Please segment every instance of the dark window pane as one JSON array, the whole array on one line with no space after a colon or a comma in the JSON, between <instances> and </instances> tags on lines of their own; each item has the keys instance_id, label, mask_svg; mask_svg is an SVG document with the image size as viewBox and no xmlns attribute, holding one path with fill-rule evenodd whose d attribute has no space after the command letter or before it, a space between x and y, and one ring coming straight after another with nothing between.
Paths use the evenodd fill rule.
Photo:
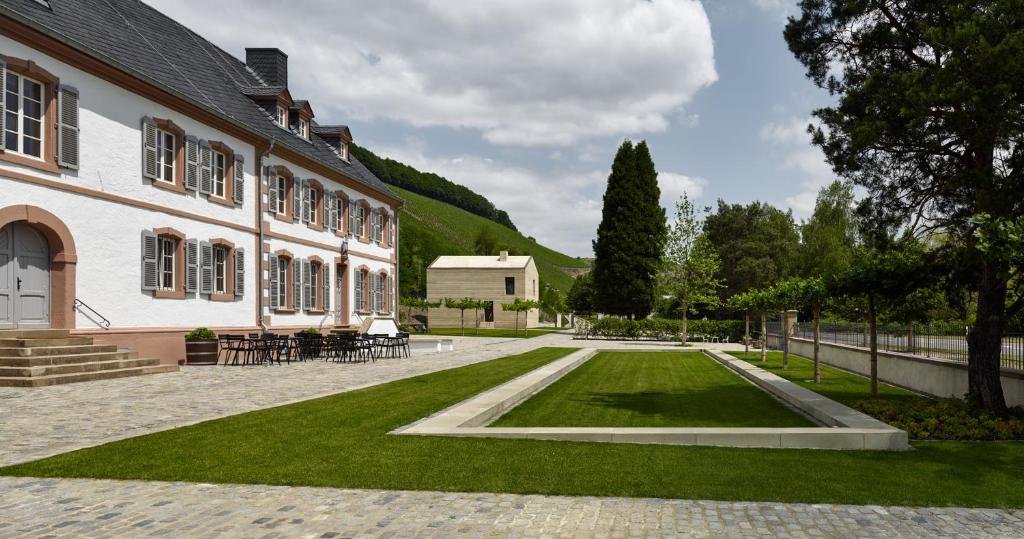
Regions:
<instances>
[{"instance_id":1,"label":"dark window pane","mask_svg":"<svg viewBox=\"0 0 1024 539\"><path fill-rule=\"evenodd\" d=\"M29 155L36 157L41 157L41 150L39 141L32 139L25 138L23 141L24 146L23 151L24 154Z\"/></svg>"},{"instance_id":2,"label":"dark window pane","mask_svg":"<svg viewBox=\"0 0 1024 539\"><path fill-rule=\"evenodd\" d=\"M515 277L505 277L505 284L506 294L511 295L515 294Z\"/></svg>"},{"instance_id":3,"label":"dark window pane","mask_svg":"<svg viewBox=\"0 0 1024 539\"><path fill-rule=\"evenodd\" d=\"M24 134L30 137L35 138L40 138L40 131L41 125L39 121L31 119L26 117L23 122Z\"/></svg>"},{"instance_id":4,"label":"dark window pane","mask_svg":"<svg viewBox=\"0 0 1024 539\"><path fill-rule=\"evenodd\" d=\"M10 131L5 132L5 148L9 150L17 151L18 145L18 134Z\"/></svg>"},{"instance_id":5,"label":"dark window pane","mask_svg":"<svg viewBox=\"0 0 1024 539\"><path fill-rule=\"evenodd\" d=\"M41 99L41 85L33 82L26 79L27 80L23 80L23 95L28 98L38 101L42 100Z\"/></svg>"},{"instance_id":6,"label":"dark window pane","mask_svg":"<svg viewBox=\"0 0 1024 539\"><path fill-rule=\"evenodd\" d=\"M37 119L41 119L41 107L40 103L35 102L31 101L24 101L24 113L26 117Z\"/></svg>"}]
</instances>

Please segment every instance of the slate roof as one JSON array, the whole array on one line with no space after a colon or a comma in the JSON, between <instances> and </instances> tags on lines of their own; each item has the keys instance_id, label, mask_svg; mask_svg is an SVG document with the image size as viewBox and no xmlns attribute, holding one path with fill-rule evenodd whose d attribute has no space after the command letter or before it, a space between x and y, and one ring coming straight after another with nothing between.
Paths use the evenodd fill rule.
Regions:
<instances>
[{"instance_id":1,"label":"slate roof","mask_svg":"<svg viewBox=\"0 0 1024 539\"><path fill-rule=\"evenodd\" d=\"M10 17L76 49L198 105L216 115L226 119L263 138L301 154L392 198L399 199L383 182L353 157L347 162L340 159L326 142L314 136L312 143L276 125L270 116L247 96L260 91L276 97L282 88L267 85L241 61L167 16L138 0L53 0L49 9L34 0L0 0L0 14Z\"/></svg>"}]
</instances>

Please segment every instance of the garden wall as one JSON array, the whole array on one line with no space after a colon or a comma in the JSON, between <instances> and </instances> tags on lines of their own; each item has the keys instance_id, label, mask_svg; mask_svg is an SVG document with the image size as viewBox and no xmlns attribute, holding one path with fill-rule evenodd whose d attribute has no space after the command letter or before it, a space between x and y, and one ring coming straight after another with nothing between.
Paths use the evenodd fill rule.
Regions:
<instances>
[{"instance_id":1,"label":"garden wall","mask_svg":"<svg viewBox=\"0 0 1024 539\"><path fill-rule=\"evenodd\" d=\"M879 380L939 397L963 397L968 391L967 364L932 358L928 358L906 354L878 351L878 366ZM829 343L821 343L821 359L824 363L867 376L870 376L870 353L865 348ZM1007 406L1024 406L1024 371L1003 368L1001 379ZM790 340L790 352L808 358L813 358L813 340L794 338Z\"/></svg>"}]
</instances>

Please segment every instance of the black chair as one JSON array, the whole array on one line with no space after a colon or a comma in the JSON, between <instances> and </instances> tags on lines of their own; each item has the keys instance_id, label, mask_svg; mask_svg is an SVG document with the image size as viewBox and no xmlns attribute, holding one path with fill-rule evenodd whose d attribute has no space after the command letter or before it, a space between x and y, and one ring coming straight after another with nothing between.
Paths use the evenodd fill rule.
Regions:
<instances>
[{"instance_id":1,"label":"black chair","mask_svg":"<svg viewBox=\"0 0 1024 539\"><path fill-rule=\"evenodd\" d=\"M405 358L409 358L411 353L410 342L410 334L406 332L400 332L396 334L396 350L401 357L403 353Z\"/></svg>"}]
</instances>

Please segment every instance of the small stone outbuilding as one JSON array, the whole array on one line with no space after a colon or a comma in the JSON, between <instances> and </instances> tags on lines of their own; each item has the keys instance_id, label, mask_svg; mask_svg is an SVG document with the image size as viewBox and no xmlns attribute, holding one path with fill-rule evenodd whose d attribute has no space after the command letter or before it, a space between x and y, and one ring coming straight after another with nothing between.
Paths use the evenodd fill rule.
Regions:
<instances>
[{"instance_id":1,"label":"small stone outbuilding","mask_svg":"<svg viewBox=\"0 0 1024 539\"><path fill-rule=\"evenodd\" d=\"M480 314L480 328L514 328L516 324L516 313L503 311L501 303L511 303L517 298L537 301L539 291L539 274L532 256L511 256L504 250L497 256L439 256L427 269L427 300L436 302L449 298L457 299L467 297L491 302ZM430 309L430 327L460 327L460 310L443 308ZM533 310L519 315L519 327L535 327L538 321L538 310ZM466 311L466 328L473 328L475 312Z\"/></svg>"}]
</instances>

